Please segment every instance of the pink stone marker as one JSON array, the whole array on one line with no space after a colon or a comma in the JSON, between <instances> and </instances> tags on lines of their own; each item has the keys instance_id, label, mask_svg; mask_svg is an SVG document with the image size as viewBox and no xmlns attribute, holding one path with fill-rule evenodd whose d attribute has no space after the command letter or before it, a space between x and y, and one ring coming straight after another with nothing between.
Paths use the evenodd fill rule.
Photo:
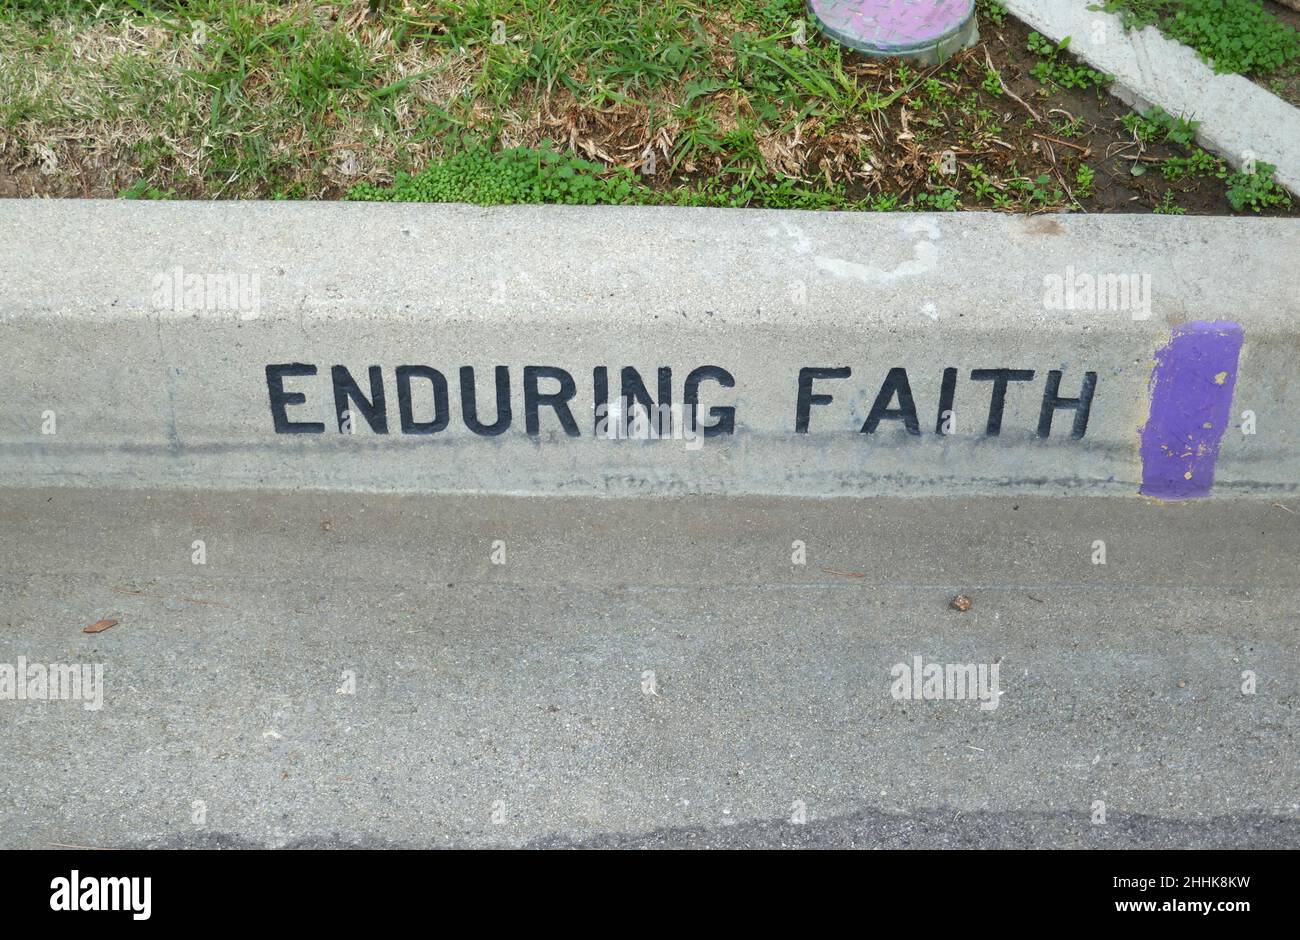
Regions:
<instances>
[{"instance_id":1,"label":"pink stone marker","mask_svg":"<svg viewBox=\"0 0 1300 940\"><path fill-rule=\"evenodd\" d=\"M973 0L807 0L808 9L813 19L831 39L867 55L881 57L900 57L916 60L922 64L934 64L979 40Z\"/></svg>"}]
</instances>

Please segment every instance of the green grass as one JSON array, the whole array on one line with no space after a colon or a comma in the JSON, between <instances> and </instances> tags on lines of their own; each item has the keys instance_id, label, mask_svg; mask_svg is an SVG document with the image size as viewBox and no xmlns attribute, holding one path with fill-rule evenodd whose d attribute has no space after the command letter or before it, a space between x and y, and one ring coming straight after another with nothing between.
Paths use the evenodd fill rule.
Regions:
<instances>
[{"instance_id":1,"label":"green grass","mask_svg":"<svg viewBox=\"0 0 1300 940\"><path fill-rule=\"evenodd\" d=\"M758 134L812 113L838 121L856 109L878 107L868 88L846 75L841 50L826 43L796 46L788 40L804 10L798 0L666 0L594 4L586 0L470 0L408 7L381 3L364 29L369 36L387 35L382 50L367 45L357 32L315 14L334 8L318 3L277 4L260 0L121 0L99 4L57 0L13 0L0 11L10 56L25 58L2 71L12 78L39 65L66 83L97 84L107 74L115 91L111 99L94 95L67 100L56 82L6 88L1 76L0 128L14 129L26 121L54 122L103 118L176 126L202 134L203 177L226 193L241 193L247 181L266 180L274 192L298 182L309 191L329 185L324 172L301 180L302 158L336 142L343 122L355 125L361 144L380 140L402 169L411 146L459 132L495 139L537 97L566 93L578 108L646 110L647 136L675 123L685 125L669 161L675 167L719 155L721 173L750 177L766 171L757 143ZM168 73L151 57L116 55L105 65L74 61L71 50L79 32L118 23L125 15L164 34L154 51L184 64ZM138 144L145 167L173 167L179 155L165 136ZM435 104L415 98L420 80L432 76L455 83L455 94ZM747 108L736 127L733 114L720 121L714 97L729 94ZM418 58L428 71L412 75L396 67L401 56ZM413 128L396 115L411 106L421 110ZM728 68L717 68L720 52L730 60Z\"/></svg>"},{"instance_id":2,"label":"green grass","mask_svg":"<svg viewBox=\"0 0 1300 940\"><path fill-rule=\"evenodd\" d=\"M726 185L708 184L695 188L679 187L658 191L642 182L632 170L621 168L609 173L603 165L561 152L548 145L540 148L521 147L495 151L479 141L413 175L402 172L390 187L359 182L348 193L349 199L365 201L423 202L460 202L482 205L517 204L617 205L677 205L731 207L759 205L775 208L821 209L845 208L848 202L842 190L810 188L788 177Z\"/></svg>"},{"instance_id":3,"label":"green grass","mask_svg":"<svg viewBox=\"0 0 1300 940\"><path fill-rule=\"evenodd\" d=\"M1075 209L1105 183L1103 164L1082 165L1087 147L1044 147L1043 132L1092 145L1091 131L1050 99L1082 91L1100 93L1108 77L1073 62L1067 48L1034 35L1008 79L1029 68L1042 85L1030 98L1048 117L1028 119L1023 101L1005 91L1002 75L979 48L933 68L865 60L824 39L808 22L803 0L434 0L423 2L328 3L321 0L0 0L0 172L19 170L62 194L119 194L127 198L326 198L713 206L944 211L975 208L1025 212ZM1205 155L1192 151L1161 166L1170 181L1202 178ZM1131 132L1176 145L1187 128L1135 116ZM1254 182L1238 181L1245 210L1278 204ZM978 0L984 24L1011 24L998 0ZM802 22L807 42L794 40Z\"/></svg>"}]
</instances>

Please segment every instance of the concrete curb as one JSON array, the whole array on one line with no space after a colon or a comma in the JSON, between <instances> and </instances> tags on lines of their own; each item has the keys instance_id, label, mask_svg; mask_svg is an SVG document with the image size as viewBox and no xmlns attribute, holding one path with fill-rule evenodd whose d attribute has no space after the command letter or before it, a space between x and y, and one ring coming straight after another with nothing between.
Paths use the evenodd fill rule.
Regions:
<instances>
[{"instance_id":1,"label":"concrete curb","mask_svg":"<svg viewBox=\"0 0 1300 940\"><path fill-rule=\"evenodd\" d=\"M726 210L334 204L15 201L1 203L0 359L8 398L0 423L0 477L6 484L603 494L912 494L1267 495L1295 492L1300 464L1300 303L1294 263L1300 252L1298 221L1105 216L856 214ZM623 397L698 404L697 425L675 414L663 440L595 413L596 403Z\"/></svg>"},{"instance_id":2,"label":"concrete curb","mask_svg":"<svg viewBox=\"0 0 1300 940\"><path fill-rule=\"evenodd\" d=\"M1300 195L1300 110L1247 79L1236 74L1217 74L1191 49L1163 36L1154 26L1126 33L1119 16L1089 9L1088 0L1004 0L1009 12L1055 42L1070 36L1070 51L1094 68L1116 77L1111 92L1128 104L1143 111L1155 104L1169 113L1200 122L1198 141L1239 168L1248 158L1276 165L1276 180L1294 194Z\"/></svg>"}]
</instances>

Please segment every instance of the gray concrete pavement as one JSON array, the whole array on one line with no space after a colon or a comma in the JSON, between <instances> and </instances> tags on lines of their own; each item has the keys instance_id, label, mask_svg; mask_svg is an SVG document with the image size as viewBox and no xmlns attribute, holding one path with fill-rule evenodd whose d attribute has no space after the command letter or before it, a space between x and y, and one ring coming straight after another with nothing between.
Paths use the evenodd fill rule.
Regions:
<instances>
[{"instance_id":1,"label":"gray concrete pavement","mask_svg":"<svg viewBox=\"0 0 1300 940\"><path fill-rule=\"evenodd\" d=\"M0 663L103 663L103 708L72 701L0 700L0 844L6 847L184 845L447 845L1300 846L1300 777L1297 754L1300 624L1300 505L1234 499L1170 506L1133 499L808 500L753 498L605 500L41 489L0 491ZM921 654L926 662L999 664L1001 697L991 711L971 701L900 701L890 696L891 667ZM104 617L122 622L95 636L80 628ZM958 591L975 601L966 614L946 606ZM807 565L791 564L793 541L806 543ZM1256 695L1242 694L1243 670L1257 675ZM204 541L206 565L192 564L195 539ZM1106 565L1092 564L1096 540L1105 541ZM1092 823L1096 801L1105 802L1106 823ZM499 540L506 564L491 563Z\"/></svg>"}]
</instances>

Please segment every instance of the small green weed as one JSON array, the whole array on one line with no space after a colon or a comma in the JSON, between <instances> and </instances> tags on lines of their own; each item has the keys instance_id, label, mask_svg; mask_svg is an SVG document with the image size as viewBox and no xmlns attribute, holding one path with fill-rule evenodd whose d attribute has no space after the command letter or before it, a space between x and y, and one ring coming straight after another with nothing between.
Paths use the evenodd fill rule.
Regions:
<instances>
[{"instance_id":1,"label":"small green weed","mask_svg":"<svg viewBox=\"0 0 1300 940\"><path fill-rule=\"evenodd\" d=\"M1095 181L1095 171L1085 164L1080 164L1077 168L1075 174L1075 195L1079 198L1089 198L1092 194L1093 188Z\"/></svg>"},{"instance_id":2,"label":"small green weed","mask_svg":"<svg viewBox=\"0 0 1300 940\"><path fill-rule=\"evenodd\" d=\"M150 184L148 180L142 179L131 186L119 192L119 198L138 200L162 200L175 198L175 190L163 190Z\"/></svg>"},{"instance_id":3,"label":"small green weed","mask_svg":"<svg viewBox=\"0 0 1300 940\"><path fill-rule=\"evenodd\" d=\"M1153 208L1154 214L1177 215L1184 215L1187 210L1183 207L1176 205L1174 201L1175 195L1173 191L1166 189L1158 205Z\"/></svg>"},{"instance_id":4,"label":"small green weed","mask_svg":"<svg viewBox=\"0 0 1300 940\"><path fill-rule=\"evenodd\" d=\"M1087 67L1069 64L1062 56L1068 49L1070 37L1066 37L1059 43L1055 44L1037 32L1031 32L1028 39L1028 49L1040 57L1040 61L1031 69L1031 73L1045 84L1053 84L1066 89L1081 89L1098 88L1110 82L1110 77Z\"/></svg>"},{"instance_id":5,"label":"small green weed","mask_svg":"<svg viewBox=\"0 0 1300 940\"><path fill-rule=\"evenodd\" d=\"M1285 190L1272 179L1276 166L1259 161L1250 173L1240 171L1229 174L1226 178L1228 201L1237 212L1246 207L1257 213L1269 208L1291 206L1291 201Z\"/></svg>"},{"instance_id":6,"label":"small green weed","mask_svg":"<svg viewBox=\"0 0 1300 940\"><path fill-rule=\"evenodd\" d=\"M1201 149L1196 147L1188 157L1172 157L1165 159L1161 165L1161 173L1166 180L1172 181L1189 177L1213 176L1222 172L1222 162Z\"/></svg>"},{"instance_id":7,"label":"small green weed","mask_svg":"<svg viewBox=\"0 0 1300 940\"><path fill-rule=\"evenodd\" d=\"M998 26L1004 25L1008 12L1005 6L996 0L977 0L977 10L991 22Z\"/></svg>"}]
</instances>

